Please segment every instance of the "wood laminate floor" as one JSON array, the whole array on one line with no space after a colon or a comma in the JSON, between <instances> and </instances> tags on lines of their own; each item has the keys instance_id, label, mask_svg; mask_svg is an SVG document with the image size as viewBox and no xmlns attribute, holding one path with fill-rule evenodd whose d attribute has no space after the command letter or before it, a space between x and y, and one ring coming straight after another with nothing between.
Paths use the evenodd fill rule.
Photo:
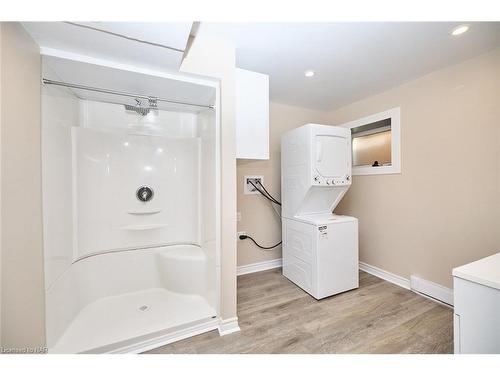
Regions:
<instances>
[{"instance_id":1,"label":"wood laminate floor","mask_svg":"<svg viewBox=\"0 0 500 375\"><path fill-rule=\"evenodd\" d=\"M358 289L317 301L281 275L281 268L238 277L238 315L241 332L220 337L216 330L161 347L147 353L451 353L453 346L453 314L452 309L366 273L360 271L360 285Z\"/></svg>"}]
</instances>

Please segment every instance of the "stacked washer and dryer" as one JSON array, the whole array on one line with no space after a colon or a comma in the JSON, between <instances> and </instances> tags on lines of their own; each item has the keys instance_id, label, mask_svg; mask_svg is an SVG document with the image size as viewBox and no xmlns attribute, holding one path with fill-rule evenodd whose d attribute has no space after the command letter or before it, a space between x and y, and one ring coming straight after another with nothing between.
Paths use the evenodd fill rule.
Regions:
<instances>
[{"instance_id":1,"label":"stacked washer and dryer","mask_svg":"<svg viewBox=\"0 0 500 375\"><path fill-rule=\"evenodd\" d=\"M335 215L333 211L351 185L352 158L350 129L339 127L314 124L308 124L283 134L281 142L282 230L283 244L283 275L315 298L320 299L359 287L358 272L358 220L354 217Z\"/></svg>"}]
</instances>

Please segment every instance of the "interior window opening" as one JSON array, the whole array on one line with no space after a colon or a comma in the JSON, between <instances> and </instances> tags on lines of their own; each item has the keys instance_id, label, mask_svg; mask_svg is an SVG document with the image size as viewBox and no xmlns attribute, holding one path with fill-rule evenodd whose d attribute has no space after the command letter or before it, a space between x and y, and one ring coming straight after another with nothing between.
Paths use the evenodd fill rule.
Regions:
<instances>
[{"instance_id":1,"label":"interior window opening","mask_svg":"<svg viewBox=\"0 0 500 375\"><path fill-rule=\"evenodd\" d=\"M382 120L356 127L351 128L352 140L352 161L354 167L373 167L392 166L391 143L391 118L387 118Z\"/></svg>"}]
</instances>

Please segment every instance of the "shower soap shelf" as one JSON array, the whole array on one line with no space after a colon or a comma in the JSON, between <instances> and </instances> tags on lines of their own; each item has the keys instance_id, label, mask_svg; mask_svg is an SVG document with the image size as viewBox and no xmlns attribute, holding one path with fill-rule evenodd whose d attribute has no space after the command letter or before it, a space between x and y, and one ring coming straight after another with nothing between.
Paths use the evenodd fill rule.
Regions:
<instances>
[{"instance_id":1,"label":"shower soap shelf","mask_svg":"<svg viewBox=\"0 0 500 375\"><path fill-rule=\"evenodd\" d=\"M122 227L123 230L136 231L151 230L163 228L168 226L168 224L149 224L147 225L133 225Z\"/></svg>"},{"instance_id":2,"label":"shower soap shelf","mask_svg":"<svg viewBox=\"0 0 500 375\"><path fill-rule=\"evenodd\" d=\"M139 210L132 209L127 211L128 214L137 215L147 215L159 213L163 210L159 209L141 210Z\"/></svg>"}]
</instances>

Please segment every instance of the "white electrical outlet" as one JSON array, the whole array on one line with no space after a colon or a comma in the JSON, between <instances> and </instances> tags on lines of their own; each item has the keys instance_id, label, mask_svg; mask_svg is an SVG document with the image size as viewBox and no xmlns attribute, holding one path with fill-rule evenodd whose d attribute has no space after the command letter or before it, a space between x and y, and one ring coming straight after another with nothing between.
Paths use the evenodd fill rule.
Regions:
<instances>
[{"instance_id":1,"label":"white electrical outlet","mask_svg":"<svg viewBox=\"0 0 500 375\"><path fill-rule=\"evenodd\" d=\"M258 188L259 186L260 185L256 182L264 183L263 176L263 175L251 175L247 176L244 176L244 193L245 195L256 194L261 194L256 190L254 186L247 181L252 181Z\"/></svg>"},{"instance_id":2,"label":"white electrical outlet","mask_svg":"<svg viewBox=\"0 0 500 375\"><path fill-rule=\"evenodd\" d=\"M246 235L246 231L239 231L241 232L237 232L237 239L240 240L240 235Z\"/></svg>"}]
</instances>

